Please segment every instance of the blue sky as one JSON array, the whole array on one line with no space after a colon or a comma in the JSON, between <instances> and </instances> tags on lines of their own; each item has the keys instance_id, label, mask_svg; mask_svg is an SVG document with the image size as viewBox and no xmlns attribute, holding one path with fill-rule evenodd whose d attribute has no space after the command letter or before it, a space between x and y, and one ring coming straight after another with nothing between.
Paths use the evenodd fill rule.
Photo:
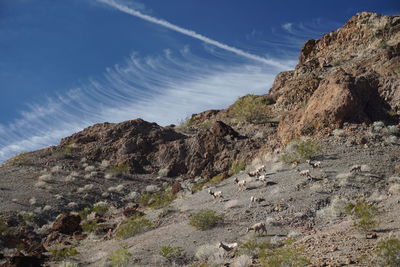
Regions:
<instances>
[{"instance_id":1,"label":"blue sky","mask_svg":"<svg viewBox=\"0 0 400 267\"><path fill-rule=\"evenodd\" d=\"M238 97L247 93L266 93L278 72L291 69L296 63L300 47L307 39L318 38L323 34L339 27L359 11L372 11L384 14L399 14L400 4L396 1L327 1L201 0L167 0L0 0L0 162L13 154L56 144L64 137L95 123L107 121L116 122L139 117L162 124L176 123L190 114L212 108L224 108Z\"/></svg>"}]
</instances>

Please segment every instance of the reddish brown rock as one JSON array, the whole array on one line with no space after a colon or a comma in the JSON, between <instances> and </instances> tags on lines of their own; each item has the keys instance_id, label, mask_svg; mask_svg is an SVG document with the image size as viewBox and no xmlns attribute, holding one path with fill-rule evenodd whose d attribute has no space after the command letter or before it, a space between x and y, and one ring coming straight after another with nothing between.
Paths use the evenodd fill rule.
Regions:
<instances>
[{"instance_id":1,"label":"reddish brown rock","mask_svg":"<svg viewBox=\"0 0 400 267\"><path fill-rule=\"evenodd\" d=\"M76 232L81 232L82 230L81 226L80 225L81 220L80 216L66 213L63 213L55 220L52 226L52 230L63 234L70 235L71 235Z\"/></svg>"}]
</instances>

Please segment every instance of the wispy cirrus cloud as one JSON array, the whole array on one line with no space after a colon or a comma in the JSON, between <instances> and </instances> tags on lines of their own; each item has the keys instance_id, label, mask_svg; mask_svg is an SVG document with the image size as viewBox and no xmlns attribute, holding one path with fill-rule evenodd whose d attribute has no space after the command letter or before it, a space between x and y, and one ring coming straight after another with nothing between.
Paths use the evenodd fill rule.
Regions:
<instances>
[{"instance_id":1,"label":"wispy cirrus cloud","mask_svg":"<svg viewBox=\"0 0 400 267\"><path fill-rule=\"evenodd\" d=\"M282 69L252 60L246 60L230 53L210 50L205 58L193 55L188 47L184 47L181 51L172 51L167 49L160 55L151 57L133 53L122 63L107 69L102 77L95 79L90 79L80 87L71 89L64 94L48 98L40 103L31 103L26 110L21 112L20 118L8 124L0 125L0 161L4 160L13 154L36 149L59 143L60 139L95 123L102 122L117 122L140 117L149 121L154 121L162 125L176 123L188 115L208 109L223 108L229 105L238 97L248 93L265 93L270 88L275 75ZM288 61L281 64L290 65Z\"/></svg>"},{"instance_id":2,"label":"wispy cirrus cloud","mask_svg":"<svg viewBox=\"0 0 400 267\"><path fill-rule=\"evenodd\" d=\"M97 0L97 1L108 5L116 9L128 14L158 25L180 33L186 35L222 49L233 53L246 58L257 61L283 69L287 69L288 66L283 64L279 61L272 59L268 59L245 51L241 49L236 48L212 39L205 36L196 32L179 26L171 23L165 20L161 19L145 14L126 5L116 1L112 0Z\"/></svg>"},{"instance_id":3,"label":"wispy cirrus cloud","mask_svg":"<svg viewBox=\"0 0 400 267\"><path fill-rule=\"evenodd\" d=\"M282 28L290 33L292 33L292 31L293 23L286 23L282 25Z\"/></svg>"}]
</instances>

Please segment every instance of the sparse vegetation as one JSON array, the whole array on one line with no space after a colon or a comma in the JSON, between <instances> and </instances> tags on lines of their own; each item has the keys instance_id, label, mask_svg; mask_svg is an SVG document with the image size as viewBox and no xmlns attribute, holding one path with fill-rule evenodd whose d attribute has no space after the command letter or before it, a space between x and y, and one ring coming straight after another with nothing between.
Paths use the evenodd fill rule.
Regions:
<instances>
[{"instance_id":1,"label":"sparse vegetation","mask_svg":"<svg viewBox=\"0 0 400 267\"><path fill-rule=\"evenodd\" d=\"M295 162L299 162L297 163L303 162L316 156L320 153L320 148L318 144L311 140L295 140L291 142L290 142L288 146L287 151L281 156L281 160L287 164L288 164Z\"/></svg>"},{"instance_id":2,"label":"sparse vegetation","mask_svg":"<svg viewBox=\"0 0 400 267\"><path fill-rule=\"evenodd\" d=\"M185 256L185 252L183 248L178 246L172 246L169 245L161 247L159 254L166 259L171 263L175 263L184 260Z\"/></svg>"},{"instance_id":3,"label":"sparse vegetation","mask_svg":"<svg viewBox=\"0 0 400 267\"><path fill-rule=\"evenodd\" d=\"M29 161L28 154L30 153L26 152L22 152L12 157L5 162L12 165L20 165L27 164Z\"/></svg>"},{"instance_id":4,"label":"sparse vegetation","mask_svg":"<svg viewBox=\"0 0 400 267\"><path fill-rule=\"evenodd\" d=\"M82 218L80 219L85 220L90 213L91 213L92 209L90 207L86 207L84 208L78 212L78 215Z\"/></svg>"},{"instance_id":5,"label":"sparse vegetation","mask_svg":"<svg viewBox=\"0 0 400 267\"><path fill-rule=\"evenodd\" d=\"M65 158L72 158L74 155L75 150L76 146L76 145L72 143L73 144L68 144L62 147L61 150L61 155Z\"/></svg>"},{"instance_id":6,"label":"sparse vegetation","mask_svg":"<svg viewBox=\"0 0 400 267\"><path fill-rule=\"evenodd\" d=\"M261 253L260 254L260 262L262 267L293 267L308 266L310 262L306 257L301 254L301 250L297 249L290 245L285 245L287 246L280 247L272 250L268 249Z\"/></svg>"},{"instance_id":7,"label":"sparse vegetation","mask_svg":"<svg viewBox=\"0 0 400 267\"><path fill-rule=\"evenodd\" d=\"M129 164L125 163L122 163L122 164L110 166L107 170L107 172L108 172L115 175L120 175L126 173L128 173L130 171L130 167Z\"/></svg>"},{"instance_id":8,"label":"sparse vegetation","mask_svg":"<svg viewBox=\"0 0 400 267\"><path fill-rule=\"evenodd\" d=\"M347 215L351 215L355 220L354 226L357 228L361 229L366 231L371 229L375 226L377 225L376 217L377 213L377 208L371 204L367 203L367 202L364 198L360 198L353 202L349 202L345 207L345 212Z\"/></svg>"},{"instance_id":9,"label":"sparse vegetation","mask_svg":"<svg viewBox=\"0 0 400 267\"><path fill-rule=\"evenodd\" d=\"M111 265L114 267L128 266L127 265L132 255L127 249L118 249L112 254L110 258L111 260Z\"/></svg>"},{"instance_id":10,"label":"sparse vegetation","mask_svg":"<svg viewBox=\"0 0 400 267\"><path fill-rule=\"evenodd\" d=\"M271 101L262 96L258 96L250 94L244 96L239 98L228 110L228 115L232 118L239 122L246 122L256 124L260 124L268 122L272 118L270 106L272 103Z\"/></svg>"},{"instance_id":11,"label":"sparse vegetation","mask_svg":"<svg viewBox=\"0 0 400 267\"><path fill-rule=\"evenodd\" d=\"M246 165L245 162L244 162L240 160L236 160L238 161L234 161L231 166L228 172L228 176L230 176L234 175L238 173L242 170L244 170Z\"/></svg>"},{"instance_id":12,"label":"sparse vegetation","mask_svg":"<svg viewBox=\"0 0 400 267\"><path fill-rule=\"evenodd\" d=\"M35 213L29 212L24 212L19 215L19 218L26 223L34 223L36 219L36 217L37 217Z\"/></svg>"},{"instance_id":13,"label":"sparse vegetation","mask_svg":"<svg viewBox=\"0 0 400 267\"><path fill-rule=\"evenodd\" d=\"M338 65L342 64L343 60L339 58L337 58L332 61L332 66L340 66Z\"/></svg>"},{"instance_id":14,"label":"sparse vegetation","mask_svg":"<svg viewBox=\"0 0 400 267\"><path fill-rule=\"evenodd\" d=\"M239 250L238 250L240 255L249 255L254 256L259 255L260 252L266 249L270 249L273 248L273 245L269 243L265 242L259 242L256 240L254 238L243 243L239 246Z\"/></svg>"},{"instance_id":15,"label":"sparse vegetation","mask_svg":"<svg viewBox=\"0 0 400 267\"><path fill-rule=\"evenodd\" d=\"M69 246L71 247L55 248L51 249L48 251L52 253L52 257L58 260L61 260L71 256L74 256L78 254L78 252L75 247Z\"/></svg>"},{"instance_id":16,"label":"sparse vegetation","mask_svg":"<svg viewBox=\"0 0 400 267\"><path fill-rule=\"evenodd\" d=\"M378 45L378 47L383 49L387 47L388 45L386 41L387 40L381 40Z\"/></svg>"},{"instance_id":17,"label":"sparse vegetation","mask_svg":"<svg viewBox=\"0 0 400 267\"><path fill-rule=\"evenodd\" d=\"M3 218L0 217L0 236L7 233L9 229L8 230L8 226Z\"/></svg>"},{"instance_id":18,"label":"sparse vegetation","mask_svg":"<svg viewBox=\"0 0 400 267\"><path fill-rule=\"evenodd\" d=\"M211 178L207 183L208 184L219 184L221 182L227 177L225 173L221 173Z\"/></svg>"},{"instance_id":19,"label":"sparse vegetation","mask_svg":"<svg viewBox=\"0 0 400 267\"><path fill-rule=\"evenodd\" d=\"M98 228L97 220L86 220L81 223L82 230L85 232L93 232L97 230Z\"/></svg>"},{"instance_id":20,"label":"sparse vegetation","mask_svg":"<svg viewBox=\"0 0 400 267\"><path fill-rule=\"evenodd\" d=\"M153 226L153 225L149 220L144 218L140 216L133 216L133 217L126 219L118 228L116 232L116 237L119 239L125 239L150 230Z\"/></svg>"},{"instance_id":21,"label":"sparse vegetation","mask_svg":"<svg viewBox=\"0 0 400 267\"><path fill-rule=\"evenodd\" d=\"M175 195L170 191L172 190L165 190L165 189L157 192L151 193L147 193L143 194L140 196L139 203L152 208L159 209L167 206L175 199Z\"/></svg>"},{"instance_id":22,"label":"sparse vegetation","mask_svg":"<svg viewBox=\"0 0 400 267\"><path fill-rule=\"evenodd\" d=\"M377 247L374 253L374 255L373 262L378 266L384 266L393 267L400 266L400 240L392 237L385 240L382 240L378 242Z\"/></svg>"},{"instance_id":23,"label":"sparse vegetation","mask_svg":"<svg viewBox=\"0 0 400 267\"><path fill-rule=\"evenodd\" d=\"M220 223L223 221L223 217L216 214L216 212L212 210L202 210L190 218L189 224L202 231L214 228L215 227Z\"/></svg>"}]
</instances>

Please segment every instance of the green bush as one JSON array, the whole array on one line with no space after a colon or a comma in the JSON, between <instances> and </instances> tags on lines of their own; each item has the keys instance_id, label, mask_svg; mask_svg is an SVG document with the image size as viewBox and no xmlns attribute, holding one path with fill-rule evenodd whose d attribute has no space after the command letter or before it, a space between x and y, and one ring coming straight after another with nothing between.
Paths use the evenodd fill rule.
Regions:
<instances>
[{"instance_id":1,"label":"green bush","mask_svg":"<svg viewBox=\"0 0 400 267\"><path fill-rule=\"evenodd\" d=\"M379 266L388 266L393 267L400 266L400 240L396 238L390 238L388 239L379 241L376 249L374 253L375 259L374 257L374 262Z\"/></svg>"},{"instance_id":2,"label":"green bush","mask_svg":"<svg viewBox=\"0 0 400 267\"><path fill-rule=\"evenodd\" d=\"M52 253L52 257L58 260L64 259L68 257L77 255L78 253L78 252L75 247L74 247L70 246L72 247L57 248L51 249L48 251Z\"/></svg>"},{"instance_id":3,"label":"green bush","mask_svg":"<svg viewBox=\"0 0 400 267\"><path fill-rule=\"evenodd\" d=\"M270 249L274 247L272 244L265 242L258 242L257 240L251 239L253 240L249 240L241 244L238 251L240 255L245 255L256 256L260 254L260 252L264 251L266 249Z\"/></svg>"},{"instance_id":4,"label":"green bush","mask_svg":"<svg viewBox=\"0 0 400 267\"><path fill-rule=\"evenodd\" d=\"M105 203L97 203L93 205L92 212L93 212L103 215L109 210L109 206Z\"/></svg>"},{"instance_id":5,"label":"green bush","mask_svg":"<svg viewBox=\"0 0 400 267\"><path fill-rule=\"evenodd\" d=\"M292 246L286 246L270 250L265 250L260 257L260 262L262 267L293 267L308 266L310 262L308 259L301 254L301 250L296 249Z\"/></svg>"},{"instance_id":6,"label":"green bush","mask_svg":"<svg viewBox=\"0 0 400 267\"><path fill-rule=\"evenodd\" d=\"M287 147L291 147L290 151L285 152L281 157L281 160L287 164L289 164L295 162L304 162L309 159L311 159L316 156L320 153L320 146L313 141L311 140L293 140Z\"/></svg>"},{"instance_id":7,"label":"green bush","mask_svg":"<svg viewBox=\"0 0 400 267\"><path fill-rule=\"evenodd\" d=\"M83 221L81 224L82 230L85 232L93 232L97 230L98 228L97 220L90 220L88 221Z\"/></svg>"},{"instance_id":8,"label":"green bush","mask_svg":"<svg viewBox=\"0 0 400 267\"><path fill-rule=\"evenodd\" d=\"M215 211L211 210L202 210L190 218L189 224L200 230L206 230L211 229L215 227L221 222L223 221L223 217L222 216L218 216Z\"/></svg>"},{"instance_id":9,"label":"green bush","mask_svg":"<svg viewBox=\"0 0 400 267\"><path fill-rule=\"evenodd\" d=\"M153 228L153 224L148 220L142 217L138 216L133 216L133 217L126 219L118 228L116 232L116 237L119 239L125 239L136 235L147 231Z\"/></svg>"},{"instance_id":10,"label":"green bush","mask_svg":"<svg viewBox=\"0 0 400 267\"><path fill-rule=\"evenodd\" d=\"M218 184L223 181L226 177L225 173L221 173L211 178L207 183L208 184L214 184L212 185Z\"/></svg>"},{"instance_id":11,"label":"green bush","mask_svg":"<svg viewBox=\"0 0 400 267\"><path fill-rule=\"evenodd\" d=\"M34 223L37 217L38 216L34 213L30 212L23 212L23 213L19 215L19 218L26 223Z\"/></svg>"},{"instance_id":12,"label":"green bush","mask_svg":"<svg viewBox=\"0 0 400 267\"><path fill-rule=\"evenodd\" d=\"M239 98L228 110L228 116L233 118L239 122L246 122L256 124L260 124L268 122L271 118L271 111L270 106L271 102L262 96L258 96L250 94L244 96Z\"/></svg>"},{"instance_id":13,"label":"green bush","mask_svg":"<svg viewBox=\"0 0 400 267\"><path fill-rule=\"evenodd\" d=\"M246 165L245 162L238 160L234 162L233 163L230 168L228 172L228 176L230 176L234 175L238 173L242 170L244 170Z\"/></svg>"},{"instance_id":14,"label":"green bush","mask_svg":"<svg viewBox=\"0 0 400 267\"><path fill-rule=\"evenodd\" d=\"M382 40L380 41L378 46L380 47L378 48L386 48L388 45L386 41L384 40Z\"/></svg>"},{"instance_id":15,"label":"green bush","mask_svg":"<svg viewBox=\"0 0 400 267\"><path fill-rule=\"evenodd\" d=\"M159 254L170 262L177 262L184 259L185 257L185 252L183 248L178 246L172 246L169 245L161 247Z\"/></svg>"},{"instance_id":16,"label":"green bush","mask_svg":"<svg viewBox=\"0 0 400 267\"><path fill-rule=\"evenodd\" d=\"M376 217L377 213L377 209L374 205L368 204L364 198L360 198L354 202L349 202L345 207L345 212L347 215L351 215L356 220L354 224L355 227L366 231L371 229L375 226L377 225Z\"/></svg>"},{"instance_id":17,"label":"green bush","mask_svg":"<svg viewBox=\"0 0 400 267\"><path fill-rule=\"evenodd\" d=\"M169 190L163 190L153 193L146 193L141 195L139 200L139 204L140 203L146 206L157 209L163 208L167 206L176 198L174 194Z\"/></svg>"},{"instance_id":18,"label":"green bush","mask_svg":"<svg viewBox=\"0 0 400 267\"><path fill-rule=\"evenodd\" d=\"M86 207L84 208L78 212L78 214L81 218L81 220L85 220L87 217L92 211L92 209L90 207Z\"/></svg>"},{"instance_id":19,"label":"green bush","mask_svg":"<svg viewBox=\"0 0 400 267\"><path fill-rule=\"evenodd\" d=\"M130 171L130 167L129 164L125 163L122 163L122 164L111 166L107 169L107 172L117 175L124 174L124 173L128 173Z\"/></svg>"},{"instance_id":20,"label":"green bush","mask_svg":"<svg viewBox=\"0 0 400 267\"><path fill-rule=\"evenodd\" d=\"M3 218L0 217L0 236L7 233L9 229L8 230L8 226Z\"/></svg>"},{"instance_id":21,"label":"green bush","mask_svg":"<svg viewBox=\"0 0 400 267\"><path fill-rule=\"evenodd\" d=\"M27 152L22 152L12 157L5 162L8 163L12 165L20 165L27 164L29 162L29 158L28 157L29 153Z\"/></svg>"},{"instance_id":22,"label":"green bush","mask_svg":"<svg viewBox=\"0 0 400 267\"><path fill-rule=\"evenodd\" d=\"M127 249L118 249L112 254L110 258L111 260L111 265L114 267L128 266L127 265L132 255Z\"/></svg>"}]
</instances>

